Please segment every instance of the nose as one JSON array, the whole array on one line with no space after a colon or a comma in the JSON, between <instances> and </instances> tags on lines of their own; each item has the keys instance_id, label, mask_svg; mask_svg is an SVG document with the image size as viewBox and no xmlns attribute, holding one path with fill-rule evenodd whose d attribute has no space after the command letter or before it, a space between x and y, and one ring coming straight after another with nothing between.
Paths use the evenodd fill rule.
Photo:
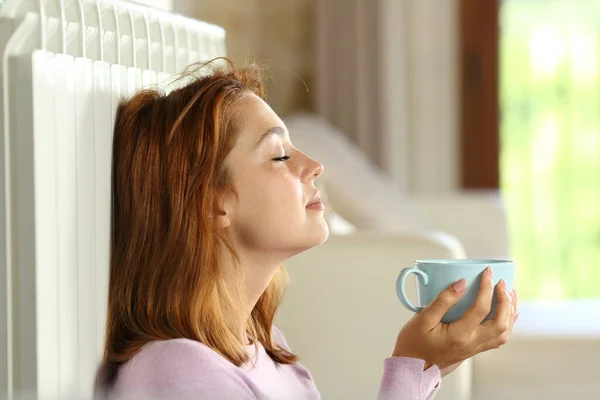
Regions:
<instances>
[{"instance_id":1,"label":"nose","mask_svg":"<svg viewBox=\"0 0 600 400\"><path fill-rule=\"evenodd\" d=\"M305 170L303 175L303 180L307 182L311 182L318 178L322 174L324 170L324 166L319 162L307 156L307 162Z\"/></svg>"}]
</instances>

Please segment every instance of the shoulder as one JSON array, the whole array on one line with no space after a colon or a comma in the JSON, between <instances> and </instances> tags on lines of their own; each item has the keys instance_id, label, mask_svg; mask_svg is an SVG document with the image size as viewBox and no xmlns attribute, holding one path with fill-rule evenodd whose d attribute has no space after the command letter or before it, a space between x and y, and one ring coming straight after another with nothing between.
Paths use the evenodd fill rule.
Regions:
<instances>
[{"instance_id":1,"label":"shoulder","mask_svg":"<svg viewBox=\"0 0 600 400\"><path fill-rule=\"evenodd\" d=\"M136 396L146 393L153 397L184 398L192 398L205 399L225 396L245 399L254 397L246 379L237 367L212 349L199 342L187 339L173 339L162 341L156 341L148 343L131 360L120 367L114 389L118 398Z\"/></svg>"},{"instance_id":2,"label":"shoulder","mask_svg":"<svg viewBox=\"0 0 600 400\"><path fill-rule=\"evenodd\" d=\"M220 365L224 366L230 363L216 352L207 346L194 340L186 339L173 339L169 340L159 340L147 343L131 361L132 365L139 364L163 364L167 364L171 367L178 365L186 366L190 364L198 364L210 366L213 365Z\"/></svg>"},{"instance_id":3,"label":"shoulder","mask_svg":"<svg viewBox=\"0 0 600 400\"><path fill-rule=\"evenodd\" d=\"M272 335L273 339L277 345L286 350L291 352L291 350L287 342L283 333L280 329L273 325L272 328Z\"/></svg>"}]
</instances>

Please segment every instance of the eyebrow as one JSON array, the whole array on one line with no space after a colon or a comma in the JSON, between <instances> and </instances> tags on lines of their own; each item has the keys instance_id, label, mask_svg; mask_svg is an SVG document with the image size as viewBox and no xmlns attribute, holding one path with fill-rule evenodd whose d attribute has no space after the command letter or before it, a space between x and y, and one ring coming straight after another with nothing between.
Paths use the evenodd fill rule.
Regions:
<instances>
[{"instance_id":1,"label":"eyebrow","mask_svg":"<svg viewBox=\"0 0 600 400\"><path fill-rule=\"evenodd\" d=\"M268 137L272 135L277 135L281 137L282 139L285 135L285 129L281 127L275 126L277 127L272 127L268 129L266 133L264 133L261 137L255 144L252 149L254 149L258 148L263 141Z\"/></svg>"}]
</instances>

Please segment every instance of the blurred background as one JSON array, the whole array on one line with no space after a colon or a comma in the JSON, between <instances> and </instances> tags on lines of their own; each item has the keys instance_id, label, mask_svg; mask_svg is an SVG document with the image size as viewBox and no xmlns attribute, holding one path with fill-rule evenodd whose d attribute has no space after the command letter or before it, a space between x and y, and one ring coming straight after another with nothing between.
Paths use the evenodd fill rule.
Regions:
<instances>
[{"instance_id":1,"label":"blurred background","mask_svg":"<svg viewBox=\"0 0 600 400\"><path fill-rule=\"evenodd\" d=\"M451 234L463 244L468 258L512 258L518 265L518 284L522 314L512 342L498 353L482 356L474 362L472 398L599 398L600 390L583 370L597 367L588 361L600 353L600 301L600 1L594 0L244 0L195 3L173 0L173 10L223 26L227 32L227 50L231 58L269 64L275 78L267 84L269 104L287 121L295 145L317 153L325 164L324 187L332 200L330 217L334 232L358 230L402 231L426 227ZM353 185L365 188L360 194L349 188ZM339 150L347 145L361 153ZM324 138L335 131L336 141ZM321 148L330 145L331 156ZM377 208L381 217L366 208ZM361 178L378 182L361 183Z\"/></svg>"},{"instance_id":2,"label":"blurred background","mask_svg":"<svg viewBox=\"0 0 600 400\"><path fill-rule=\"evenodd\" d=\"M417 258L506 258L516 262L521 315L508 345L467 362L442 383L439 400L550 399L600 399L596 361L600 356L600 0L139 0L142 4L224 27L227 56L240 63L254 62L268 66L267 101L286 123L295 146L322 162L326 168L319 184L328 204L326 214L332 234L330 242L289 262L288 268L299 289L291 289L279 323L292 346L314 375L325 398L367 398L380 377L381 359L390 350L398 330L412 315L401 308L393 289L393 280L400 270ZM15 387L30 388L26 379L15 377ZM345 350L358 342L367 344L349 354ZM4 373L0 364L0 384L11 380ZM29 357L25 338L18 344ZM326 300L332 292L344 301ZM101 353L101 332L94 338ZM66 382L78 371L66 371Z\"/></svg>"},{"instance_id":3,"label":"blurred background","mask_svg":"<svg viewBox=\"0 0 600 400\"><path fill-rule=\"evenodd\" d=\"M512 342L506 348L474 360L473 398L599 398L600 392L583 370L588 366L596 370L591 354L600 354L597 336L600 330L600 197L600 1L594 0L245 0L194 3L174 0L173 10L223 26L227 32L227 54L236 59L269 64L275 78L267 84L270 105L287 121L293 139L322 156L331 186L332 209L358 229L403 230L423 225L452 234L464 245L467 257L496 257L516 260L522 314ZM369 160L373 175L361 175L355 153L332 150L337 156L322 154L310 140L324 142L329 131L316 122L307 126L297 121L314 115L322 117ZM396 195L377 184L367 185L367 198L341 186L359 185L359 177L395 187ZM376 206L386 221L362 209ZM337 171L336 162L344 165L346 173ZM385 181L374 177L375 173L385 175Z\"/></svg>"},{"instance_id":4,"label":"blurred background","mask_svg":"<svg viewBox=\"0 0 600 400\"><path fill-rule=\"evenodd\" d=\"M585 368L597 369L591 360L600 354L600 174L600 0L225 0L210 2L176 0L166 5L176 12L220 25L227 31L227 54L236 60L269 64L274 78L267 82L268 101L289 127L293 143L324 162L323 189L331 200L329 216L333 232L343 234L363 230L390 232L432 230L450 234L460 242L469 258L507 258L515 260L522 314L510 344L505 349L479 357L473 364L471 397L475 399L516 398L524 399L599 398L600 392Z\"/></svg>"},{"instance_id":5,"label":"blurred background","mask_svg":"<svg viewBox=\"0 0 600 400\"><path fill-rule=\"evenodd\" d=\"M227 32L227 54L239 62L248 60L270 65L274 79L267 82L269 104L284 118L306 110L323 116L364 152L371 162L392 178L394 185L408 195L432 195L471 194L476 191L497 192L508 220L511 257L519 263L519 287L522 300L584 299L600 297L600 186L600 70L597 59L600 48L600 2L595 0L562 1L558 0L446 1L272 0L230 0L203 2L173 0L174 11L223 26ZM484 218L474 210L463 218Z\"/></svg>"}]
</instances>

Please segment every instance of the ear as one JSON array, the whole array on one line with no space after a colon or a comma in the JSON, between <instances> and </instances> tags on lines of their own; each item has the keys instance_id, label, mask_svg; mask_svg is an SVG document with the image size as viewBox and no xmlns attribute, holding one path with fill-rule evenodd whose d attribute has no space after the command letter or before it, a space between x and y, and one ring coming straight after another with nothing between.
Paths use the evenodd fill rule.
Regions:
<instances>
[{"instance_id":1,"label":"ear","mask_svg":"<svg viewBox=\"0 0 600 400\"><path fill-rule=\"evenodd\" d=\"M212 213L212 217L214 218L216 227L220 229L228 228L231 224L232 210L232 203L229 195L225 193L220 193L216 195L214 206L215 204L214 209Z\"/></svg>"}]
</instances>

